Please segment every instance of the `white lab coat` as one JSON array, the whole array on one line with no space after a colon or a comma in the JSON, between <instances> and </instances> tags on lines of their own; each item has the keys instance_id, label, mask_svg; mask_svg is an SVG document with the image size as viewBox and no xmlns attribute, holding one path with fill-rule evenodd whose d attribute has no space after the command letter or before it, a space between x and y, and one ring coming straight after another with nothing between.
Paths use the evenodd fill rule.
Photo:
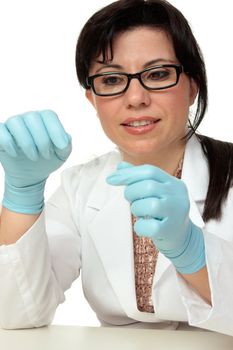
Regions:
<instances>
[{"instance_id":1,"label":"white lab coat","mask_svg":"<svg viewBox=\"0 0 233 350\"><path fill-rule=\"evenodd\" d=\"M208 166L198 141L194 135L187 143L183 167L182 178L189 190L191 204L190 215L193 222L203 229L206 249L206 259L212 295L212 307L203 301L184 281L176 272L170 261L159 253L153 285L153 301L155 309L154 314L137 311L135 294L133 251L131 216L129 204L124 198L124 188L107 185L105 178L116 169L116 165L120 160L120 153L116 150L86 164L73 167L63 172L61 185L46 205L45 210L30 230L14 244L0 247L0 274L1 278L0 297L0 325L5 328L37 327L51 322L57 305L64 301L64 291L69 288L82 269L82 282L85 296L103 325L125 325L134 324L157 328L178 328L180 323L233 335L233 193L231 189L224 207L222 221L211 220L205 226L201 216L208 186Z\"/></svg>"}]
</instances>

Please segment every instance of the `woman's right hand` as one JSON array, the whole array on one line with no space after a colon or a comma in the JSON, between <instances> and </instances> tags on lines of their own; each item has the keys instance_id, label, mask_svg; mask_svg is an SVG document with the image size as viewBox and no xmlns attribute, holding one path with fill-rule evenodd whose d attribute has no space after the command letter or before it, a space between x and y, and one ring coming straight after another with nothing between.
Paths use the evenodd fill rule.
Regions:
<instances>
[{"instance_id":1,"label":"woman's right hand","mask_svg":"<svg viewBox=\"0 0 233 350\"><path fill-rule=\"evenodd\" d=\"M71 137L67 134L57 116L53 111L49 110L43 110L45 111L29 112L9 118L4 124L0 123L0 160L5 172L5 191L3 201L3 206L13 211L28 214L35 214L41 212L44 204L44 188L46 180L50 174L61 166L66 160L71 152Z\"/></svg>"}]
</instances>

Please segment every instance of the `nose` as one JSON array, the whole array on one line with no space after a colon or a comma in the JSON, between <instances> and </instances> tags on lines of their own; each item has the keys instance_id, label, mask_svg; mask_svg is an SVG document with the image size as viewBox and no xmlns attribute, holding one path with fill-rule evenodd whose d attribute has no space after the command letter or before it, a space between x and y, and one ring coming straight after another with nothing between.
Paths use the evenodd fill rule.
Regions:
<instances>
[{"instance_id":1,"label":"nose","mask_svg":"<svg viewBox=\"0 0 233 350\"><path fill-rule=\"evenodd\" d=\"M140 82L137 78L136 78L131 79L131 80L127 90L124 95L126 104L128 108L138 108L142 106L146 106L150 105L151 99L150 95L150 91L149 91L142 86Z\"/></svg>"}]
</instances>

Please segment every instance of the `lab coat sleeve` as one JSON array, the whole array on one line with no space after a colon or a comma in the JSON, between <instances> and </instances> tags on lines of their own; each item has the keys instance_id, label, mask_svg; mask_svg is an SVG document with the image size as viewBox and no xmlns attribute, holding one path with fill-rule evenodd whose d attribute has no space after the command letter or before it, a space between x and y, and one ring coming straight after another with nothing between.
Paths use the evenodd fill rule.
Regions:
<instances>
[{"instance_id":1,"label":"lab coat sleeve","mask_svg":"<svg viewBox=\"0 0 233 350\"><path fill-rule=\"evenodd\" d=\"M52 320L58 304L64 301L64 291L70 287L72 283L79 275L81 263L80 252L80 235L72 217L72 209L71 196L68 190L71 179L68 174L63 181L63 183L48 202L45 209L31 228L14 244L0 246L0 274L1 278L0 297L0 327L10 329L38 327L49 324Z\"/></svg>"},{"instance_id":2,"label":"lab coat sleeve","mask_svg":"<svg viewBox=\"0 0 233 350\"><path fill-rule=\"evenodd\" d=\"M233 260L233 243L230 241L219 237L205 230L203 230L205 240L206 258L206 264L208 272L210 286L211 292L212 306L206 303L184 280L181 276L177 275L181 297L186 309L188 317L188 321L190 325L218 332L233 336L233 280L232 276Z\"/></svg>"}]
</instances>

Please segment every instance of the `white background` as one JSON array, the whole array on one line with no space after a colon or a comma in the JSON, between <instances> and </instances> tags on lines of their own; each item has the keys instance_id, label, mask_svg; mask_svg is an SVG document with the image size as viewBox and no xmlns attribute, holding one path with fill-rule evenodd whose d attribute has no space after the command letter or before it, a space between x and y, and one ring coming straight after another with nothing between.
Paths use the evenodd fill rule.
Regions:
<instances>
[{"instance_id":1,"label":"white background","mask_svg":"<svg viewBox=\"0 0 233 350\"><path fill-rule=\"evenodd\" d=\"M84 92L79 86L77 82L74 61L76 40L83 24L94 12L111 1L103 0L87 0L83 1L75 0L0 0L0 123L9 117L29 110L52 109L57 112L66 129L73 137L73 152L64 167L85 161L110 149L114 146L105 137L100 127L94 110L85 99ZM209 83L209 109L199 131L205 134L222 140L233 141L232 121L233 117L232 107L233 73L232 24L232 9L230 0L217 1L213 0L171 0L172 4L179 8L187 18L199 43L205 58ZM58 309L54 320L54 324L99 325L94 314L85 301L78 279L66 294L67 300ZM59 183L59 175L62 168L49 178L46 189L46 199L52 193ZM0 191L3 192L3 172L0 168Z\"/></svg>"}]
</instances>

